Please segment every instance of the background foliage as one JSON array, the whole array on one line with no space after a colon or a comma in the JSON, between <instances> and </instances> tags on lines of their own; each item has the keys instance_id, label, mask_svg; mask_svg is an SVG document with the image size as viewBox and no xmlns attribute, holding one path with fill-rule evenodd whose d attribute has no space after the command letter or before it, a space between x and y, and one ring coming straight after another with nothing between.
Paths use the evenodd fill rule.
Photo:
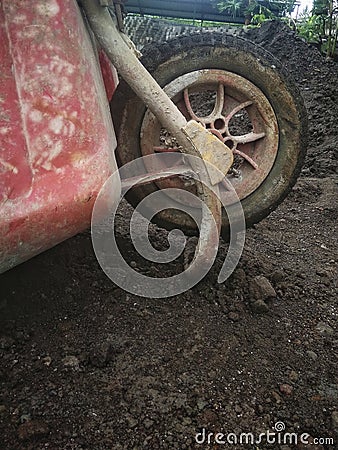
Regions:
<instances>
[{"instance_id":1,"label":"background foliage","mask_svg":"<svg viewBox=\"0 0 338 450\"><path fill-rule=\"evenodd\" d=\"M262 22L273 19L277 19L285 21L297 31L299 35L309 42L317 45L323 53L330 57L336 56L338 29L338 0L313 0L313 4L311 10L305 10L301 16L295 19L291 18L291 13L295 10L296 0L212 0L213 4L220 11L233 17L245 17L245 25L260 25Z\"/></svg>"}]
</instances>

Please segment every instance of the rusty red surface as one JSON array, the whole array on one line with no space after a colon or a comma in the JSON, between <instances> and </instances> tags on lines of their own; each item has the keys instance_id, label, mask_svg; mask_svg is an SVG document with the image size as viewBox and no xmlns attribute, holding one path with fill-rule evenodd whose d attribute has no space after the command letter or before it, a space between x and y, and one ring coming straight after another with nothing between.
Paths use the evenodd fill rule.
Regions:
<instances>
[{"instance_id":1,"label":"rusty red surface","mask_svg":"<svg viewBox=\"0 0 338 450\"><path fill-rule=\"evenodd\" d=\"M75 0L0 0L0 56L1 60L0 83L0 273L88 227L95 198L105 180L116 167L114 152L116 142L105 89L97 58ZM106 63L104 70L107 90L110 96L116 84L116 76L110 72Z\"/></svg>"}]
</instances>

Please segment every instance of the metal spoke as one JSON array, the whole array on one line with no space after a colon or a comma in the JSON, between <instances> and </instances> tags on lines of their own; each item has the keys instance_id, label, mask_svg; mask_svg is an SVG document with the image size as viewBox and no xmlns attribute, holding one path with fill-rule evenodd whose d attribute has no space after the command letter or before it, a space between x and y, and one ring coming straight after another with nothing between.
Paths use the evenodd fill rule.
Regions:
<instances>
[{"instance_id":1,"label":"metal spoke","mask_svg":"<svg viewBox=\"0 0 338 450\"><path fill-rule=\"evenodd\" d=\"M190 116L194 120L204 125L210 124L219 118L223 118L222 112L224 105L225 94L224 89L224 85L221 83L219 83L217 92L216 93L216 98L214 108L212 112L206 117L198 117L192 109L189 96L189 91L187 87L184 91L184 99L185 105Z\"/></svg>"},{"instance_id":2,"label":"metal spoke","mask_svg":"<svg viewBox=\"0 0 338 450\"><path fill-rule=\"evenodd\" d=\"M237 154L247 161L255 170L258 169L258 166L256 162L249 156L243 152L242 152L236 148L236 149L232 151L234 152L232 153Z\"/></svg>"},{"instance_id":3,"label":"metal spoke","mask_svg":"<svg viewBox=\"0 0 338 450\"><path fill-rule=\"evenodd\" d=\"M264 132L258 133L250 132L250 133L240 136L234 136L232 137L234 141L238 144L244 144L254 142L265 137L266 134Z\"/></svg>"},{"instance_id":4,"label":"metal spoke","mask_svg":"<svg viewBox=\"0 0 338 450\"><path fill-rule=\"evenodd\" d=\"M212 112L206 119L210 119L210 121L214 121L218 118L223 118L222 113L222 112L224 105L225 94L224 90L224 86L221 82L218 87L218 90L216 94L216 100L214 108Z\"/></svg>"},{"instance_id":5,"label":"metal spoke","mask_svg":"<svg viewBox=\"0 0 338 450\"><path fill-rule=\"evenodd\" d=\"M187 109L192 119L198 122L200 122L200 120L195 114L192 109L189 97L189 91L187 87L185 90L184 88L184 101Z\"/></svg>"},{"instance_id":6,"label":"metal spoke","mask_svg":"<svg viewBox=\"0 0 338 450\"><path fill-rule=\"evenodd\" d=\"M253 102L251 101L246 101L236 106L224 119L226 124L228 125L233 116L241 110L253 104Z\"/></svg>"},{"instance_id":7,"label":"metal spoke","mask_svg":"<svg viewBox=\"0 0 338 450\"><path fill-rule=\"evenodd\" d=\"M184 165L178 165L169 169L165 169L154 172L148 172L144 174L134 177L123 179L121 181L121 188L123 193L127 192L130 188L137 184L138 186L160 181L168 178L179 177L193 177L193 173L191 169Z\"/></svg>"}]
</instances>

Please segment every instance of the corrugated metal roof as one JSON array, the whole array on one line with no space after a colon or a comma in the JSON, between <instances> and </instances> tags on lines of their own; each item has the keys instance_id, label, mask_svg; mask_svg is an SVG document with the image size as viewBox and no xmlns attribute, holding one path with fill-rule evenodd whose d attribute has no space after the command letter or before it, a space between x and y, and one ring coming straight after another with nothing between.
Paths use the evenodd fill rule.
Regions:
<instances>
[{"instance_id":1,"label":"corrugated metal roof","mask_svg":"<svg viewBox=\"0 0 338 450\"><path fill-rule=\"evenodd\" d=\"M145 15L149 15L165 17L183 18L195 20L199 20L225 22L232 22L243 23L245 18L237 17L235 18L227 16L223 13L220 13L212 4L210 0L159 0L128 0L125 4L125 8L127 12Z\"/></svg>"}]
</instances>

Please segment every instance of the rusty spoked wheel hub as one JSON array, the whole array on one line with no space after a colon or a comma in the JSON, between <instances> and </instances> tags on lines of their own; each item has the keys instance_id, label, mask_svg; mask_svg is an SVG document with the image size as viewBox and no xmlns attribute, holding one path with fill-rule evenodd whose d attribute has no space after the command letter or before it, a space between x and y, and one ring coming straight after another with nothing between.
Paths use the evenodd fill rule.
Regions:
<instances>
[{"instance_id":1,"label":"rusty spoked wheel hub","mask_svg":"<svg viewBox=\"0 0 338 450\"><path fill-rule=\"evenodd\" d=\"M204 69L185 74L175 79L164 87L165 92L174 102L188 120L193 119L200 123L229 147L234 153L234 163L229 173L225 175L227 180L231 182L235 188L238 196L241 200L247 197L258 188L268 175L274 163L278 149L278 126L276 117L270 103L260 89L248 80L236 74L227 71L215 69ZM181 151L174 139L170 137L153 114L147 109L142 123L140 145L142 155L148 155L157 152L177 152ZM156 184L162 189L168 187L184 187L178 179L161 181Z\"/></svg>"}]
</instances>

